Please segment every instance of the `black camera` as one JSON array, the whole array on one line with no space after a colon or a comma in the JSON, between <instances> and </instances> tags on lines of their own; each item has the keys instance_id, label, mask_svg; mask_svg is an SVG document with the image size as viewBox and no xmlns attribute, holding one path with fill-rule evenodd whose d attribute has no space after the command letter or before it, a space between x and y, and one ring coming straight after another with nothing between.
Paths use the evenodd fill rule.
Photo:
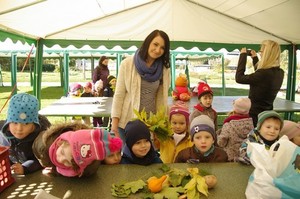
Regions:
<instances>
[{"instance_id":1,"label":"black camera","mask_svg":"<svg viewBox=\"0 0 300 199\"><path fill-rule=\"evenodd\" d=\"M247 49L247 55L249 56L253 55L251 53L251 49Z\"/></svg>"}]
</instances>

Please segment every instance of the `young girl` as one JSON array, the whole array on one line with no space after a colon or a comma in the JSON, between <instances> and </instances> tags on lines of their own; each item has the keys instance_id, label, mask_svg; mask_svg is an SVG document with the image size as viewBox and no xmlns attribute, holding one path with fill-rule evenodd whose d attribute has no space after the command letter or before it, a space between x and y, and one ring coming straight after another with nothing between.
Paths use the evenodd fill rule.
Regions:
<instances>
[{"instance_id":1,"label":"young girl","mask_svg":"<svg viewBox=\"0 0 300 199\"><path fill-rule=\"evenodd\" d=\"M162 163L162 161L159 157L159 154L157 153L152 145L150 132L148 128L142 121L138 120L136 120L128 122L125 128L125 140L126 144L124 148L122 158L121 160L121 164L130 164L149 165L155 163Z\"/></svg>"},{"instance_id":2,"label":"young girl","mask_svg":"<svg viewBox=\"0 0 300 199\"><path fill-rule=\"evenodd\" d=\"M286 135L289 139L291 141L295 144L299 146L300 146L300 124L292 121L284 120L284 124L282 129L280 133L281 136Z\"/></svg>"},{"instance_id":3,"label":"young girl","mask_svg":"<svg viewBox=\"0 0 300 199\"><path fill-rule=\"evenodd\" d=\"M204 115L201 115L195 118L194 118L191 124L190 132L192 141L194 145L179 152L175 160L176 163L191 163L214 162L227 162L228 158L226 152L222 149L214 145L216 140L216 134L214 128L214 124L212 120L208 116Z\"/></svg>"},{"instance_id":4,"label":"young girl","mask_svg":"<svg viewBox=\"0 0 300 199\"><path fill-rule=\"evenodd\" d=\"M193 144L191 141L188 129L189 129L189 112L188 108L185 103L181 101L177 101L170 109L169 118L174 135L165 141L161 141L157 140L158 141L158 145L156 145L156 148L159 149L162 161L165 163L173 163L179 151L192 146Z\"/></svg>"},{"instance_id":5,"label":"young girl","mask_svg":"<svg viewBox=\"0 0 300 199\"><path fill-rule=\"evenodd\" d=\"M251 164L248 156L247 155L247 150L248 142L254 142L258 143L263 144L265 145L266 149L269 149L272 144L276 142L279 138L279 134L281 130L283 127L283 121L279 114L277 112L273 111L263 111L265 112L261 112L258 116L258 120L257 127L252 130L248 135L247 137L243 142L240 149L240 155L238 159L238 161L244 164L250 165Z\"/></svg>"},{"instance_id":6,"label":"young girl","mask_svg":"<svg viewBox=\"0 0 300 199\"><path fill-rule=\"evenodd\" d=\"M194 118L200 115L206 115L212 119L214 123L214 128L216 131L218 126L217 121L217 115L216 111L212 108L213 96L213 92L208 84L204 82L199 82L197 89L198 95L198 99L199 103L195 106L194 105L194 110L191 114L189 119L191 120L189 121L193 121Z\"/></svg>"},{"instance_id":7,"label":"young girl","mask_svg":"<svg viewBox=\"0 0 300 199\"><path fill-rule=\"evenodd\" d=\"M114 152L120 151L122 146L122 142L120 138L111 137L109 132L104 131L101 129L89 129L86 125L76 122L75 123L59 124L53 126L45 131L37 137L33 145L33 150L35 155L38 159L42 166L56 168L56 172L64 176L71 177L80 176L88 176L96 172L101 161Z\"/></svg>"},{"instance_id":8,"label":"young girl","mask_svg":"<svg viewBox=\"0 0 300 199\"><path fill-rule=\"evenodd\" d=\"M239 149L242 142L246 139L249 132L254 128L252 119L249 115L249 111L251 106L251 102L249 98L242 97L235 100L233 104L233 110L225 120L218 136L217 142L219 147L223 148L227 154L229 161L236 161L239 156Z\"/></svg>"}]
</instances>

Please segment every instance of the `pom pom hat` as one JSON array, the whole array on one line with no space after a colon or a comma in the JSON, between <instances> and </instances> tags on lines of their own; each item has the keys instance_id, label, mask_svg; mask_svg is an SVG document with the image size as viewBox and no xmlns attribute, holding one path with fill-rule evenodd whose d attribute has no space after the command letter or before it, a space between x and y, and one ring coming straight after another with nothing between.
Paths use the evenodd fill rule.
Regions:
<instances>
[{"instance_id":1,"label":"pom pom hat","mask_svg":"<svg viewBox=\"0 0 300 199\"><path fill-rule=\"evenodd\" d=\"M298 123L296 123L292 121L284 120L284 124L282 129L280 133L281 136L286 135L291 141L294 137L299 136L300 136L300 124Z\"/></svg>"},{"instance_id":2,"label":"pom pom hat","mask_svg":"<svg viewBox=\"0 0 300 199\"><path fill-rule=\"evenodd\" d=\"M214 125L214 123L211 118L206 115L202 115L195 117L192 121L190 127L190 132L192 142L193 140L194 134L201 131L206 131L210 133L215 141L216 139L216 135Z\"/></svg>"},{"instance_id":3,"label":"pom pom hat","mask_svg":"<svg viewBox=\"0 0 300 199\"><path fill-rule=\"evenodd\" d=\"M199 82L198 87L198 99L202 97L204 95L209 93L209 94L213 95L213 92L208 84L204 82Z\"/></svg>"},{"instance_id":4,"label":"pom pom hat","mask_svg":"<svg viewBox=\"0 0 300 199\"><path fill-rule=\"evenodd\" d=\"M233 111L236 113L244 115L242 114L248 114L251 107L251 100L248 98L239 98L235 100L234 99L233 106Z\"/></svg>"},{"instance_id":5,"label":"pom pom hat","mask_svg":"<svg viewBox=\"0 0 300 199\"><path fill-rule=\"evenodd\" d=\"M110 85L111 83L111 81L115 79L116 79L113 75L109 75L107 78L107 81Z\"/></svg>"},{"instance_id":6,"label":"pom pom hat","mask_svg":"<svg viewBox=\"0 0 300 199\"><path fill-rule=\"evenodd\" d=\"M16 123L33 123L39 126L40 126L38 117L38 113L39 103L36 97L32 95L25 93L21 93L13 96L10 100L9 106L8 108L6 122L3 126L3 130L7 128L9 123L13 122Z\"/></svg>"},{"instance_id":7,"label":"pom pom hat","mask_svg":"<svg viewBox=\"0 0 300 199\"><path fill-rule=\"evenodd\" d=\"M264 111L258 114L258 120L256 129L259 131L263 122L268 118L275 117L273 118L277 118L279 119L281 123L280 128L281 130L283 127L283 120L280 115L276 112L272 110L268 110L270 111Z\"/></svg>"},{"instance_id":8,"label":"pom pom hat","mask_svg":"<svg viewBox=\"0 0 300 199\"><path fill-rule=\"evenodd\" d=\"M175 114L181 114L185 116L186 122L188 125L189 123L189 116L190 114L187 106L184 102L180 101L176 101L176 103L175 104L171 106L169 115L169 119L171 119L172 115Z\"/></svg>"},{"instance_id":9,"label":"pom pom hat","mask_svg":"<svg viewBox=\"0 0 300 199\"><path fill-rule=\"evenodd\" d=\"M71 177L76 176L81 176L81 175L86 167L96 160L102 160L111 153L121 150L122 146L122 140L117 137L111 137L109 132L98 129L86 129L82 130L74 131L69 131L62 134L52 143L49 149L49 154L51 161L56 167L57 172L65 176ZM56 158L56 152L62 139L69 143L72 150L72 155L75 162L79 168L77 172L72 168L64 165L58 162Z\"/></svg>"},{"instance_id":10,"label":"pom pom hat","mask_svg":"<svg viewBox=\"0 0 300 199\"><path fill-rule=\"evenodd\" d=\"M91 82L86 82L85 86L84 87L84 88L88 88L92 89L93 86Z\"/></svg>"}]
</instances>

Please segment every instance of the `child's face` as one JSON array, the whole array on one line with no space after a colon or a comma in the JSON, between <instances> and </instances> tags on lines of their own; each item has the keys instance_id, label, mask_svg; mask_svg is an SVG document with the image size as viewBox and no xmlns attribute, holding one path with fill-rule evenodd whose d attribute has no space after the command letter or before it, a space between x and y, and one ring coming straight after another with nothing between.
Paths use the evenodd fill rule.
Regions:
<instances>
[{"instance_id":1,"label":"child's face","mask_svg":"<svg viewBox=\"0 0 300 199\"><path fill-rule=\"evenodd\" d=\"M60 141L60 143L58 143L59 146L56 151L56 158L59 163L62 164L67 167L72 167L72 161L73 159L72 152L70 144L66 141Z\"/></svg>"},{"instance_id":2,"label":"child's face","mask_svg":"<svg viewBox=\"0 0 300 199\"><path fill-rule=\"evenodd\" d=\"M261 136L265 138L265 139L269 141L273 141L273 140L277 139L280 131L280 127L281 123L279 119L275 118L269 118L265 119L261 126L260 131Z\"/></svg>"},{"instance_id":3,"label":"child's face","mask_svg":"<svg viewBox=\"0 0 300 199\"><path fill-rule=\"evenodd\" d=\"M115 87L116 83L116 79L113 79L110 81L111 87Z\"/></svg>"},{"instance_id":4,"label":"child's face","mask_svg":"<svg viewBox=\"0 0 300 199\"><path fill-rule=\"evenodd\" d=\"M11 122L10 124L9 122L9 127L8 127L10 132L12 133L15 138L19 139L23 139L33 132L35 130L35 126L34 123L17 123Z\"/></svg>"},{"instance_id":5,"label":"child's face","mask_svg":"<svg viewBox=\"0 0 300 199\"><path fill-rule=\"evenodd\" d=\"M147 155L147 154L150 150L151 146L150 140L149 142L147 139L142 139L138 141L132 146L132 151L135 155L136 156L140 158L141 158Z\"/></svg>"},{"instance_id":6,"label":"child's face","mask_svg":"<svg viewBox=\"0 0 300 199\"><path fill-rule=\"evenodd\" d=\"M171 116L171 121L170 119L171 125L171 127L174 133L179 134L186 132L187 128L187 125L185 116L181 114L177 113Z\"/></svg>"},{"instance_id":7,"label":"child's face","mask_svg":"<svg viewBox=\"0 0 300 199\"><path fill-rule=\"evenodd\" d=\"M91 93L92 89L89 87L84 87L84 92L87 93Z\"/></svg>"},{"instance_id":8,"label":"child's face","mask_svg":"<svg viewBox=\"0 0 300 199\"><path fill-rule=\"evenodd\" d=\"M203 154L209 150L214 143L214 140L212 134L206 131L201 131L194 134L193 141L197 149Z\"/></svg>"},{"instance_id":9,"label":"child's face","mask_svg":"<svg viewBox=\"0 0 300 199\"><path fill-rule=\"evenodd\" d=\"M104 162L106 164L111 165L115 164L119 164L121 160L121 151L119 151L117 152L111 153L109 156L105 157Z\"/></svg>"},{"instance_id":10,"label":"child's face","mask_svg":"<svg viewBox=\"0 0 300 199\"><path fill-rule=\"evenodd\" d=\"M209 94L206 94L202 96L201 96L199 100L202 105L207 108L211 107L213 99L213 96L212 95L208 93Z\"/></svg>"},{"instance_id":11,"label":"child's face","mask_svg":"<svg viewBox=\"0 0 300 199\"><path fill-rule=\"evenodd\" d=\"M291 141L295 144L299 146L300 146L300 135L298 135L294 137Z\"/></svg>"}]
</instances>

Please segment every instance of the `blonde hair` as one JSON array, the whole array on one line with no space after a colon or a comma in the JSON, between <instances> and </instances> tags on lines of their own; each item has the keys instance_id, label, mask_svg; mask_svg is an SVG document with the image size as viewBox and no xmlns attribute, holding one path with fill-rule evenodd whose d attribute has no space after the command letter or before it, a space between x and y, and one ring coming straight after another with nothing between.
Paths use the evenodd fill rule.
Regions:
<instances>
[{"instance_id":1,"label":"blonde hair","mask_svg":"<svg viewBox=\"0 0 300 199\"><path fill-rule=\"evenodd\" d=\"M261 45L262 54L261 55L261 59L259 63L258 64L258 69L268 69L274 67L280 67L280 58L281 50L280 46L277 42L270 40L264 40Z\"/></svg>"}]
</instances>

